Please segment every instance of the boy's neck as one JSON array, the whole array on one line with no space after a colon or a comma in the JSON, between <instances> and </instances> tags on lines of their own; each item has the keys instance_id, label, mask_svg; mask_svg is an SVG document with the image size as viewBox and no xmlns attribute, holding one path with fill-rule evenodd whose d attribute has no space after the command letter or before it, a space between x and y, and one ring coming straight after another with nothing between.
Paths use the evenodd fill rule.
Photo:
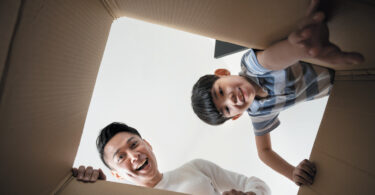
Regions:
<instances>
[{"instance_id":1,"label":"boy's neck","mask_svg":"<svg viewBox=\"0 0 375 195\"><path fill-rule=\"evenodd\" d=\"M255 91L255 97L263 98L268 96L267 90L266 92L262 87L261 87L254 81L249 78L245 77L248 82L254 87Z\"/></svg>"}]
</instances>

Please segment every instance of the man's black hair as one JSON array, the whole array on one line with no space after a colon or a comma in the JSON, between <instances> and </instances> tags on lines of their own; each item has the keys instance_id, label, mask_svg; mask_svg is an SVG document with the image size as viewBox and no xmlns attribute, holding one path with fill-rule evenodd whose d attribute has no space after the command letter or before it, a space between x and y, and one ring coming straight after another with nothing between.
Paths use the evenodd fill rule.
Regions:
<instances>
[{"instance_id":1,"label":"man's black hair","mask_svg":"<svg viewBox=\"0 0 375 195\"><path fill-rule=\"evenodd\" d=\"M123 123L117 122L113 122L102 129L98 137L97 138L96 143L97 149L100 155L100 157L103 163L110 169L112 169L106 162L104 159L104 148L111 138L113 138L117 133L124 132L130 133L139 136L141 139L141 136L139 132L135 129Z\"/></svg>"},{"instance_id":2,"label":"man's black hair","mask_svg":"<svg viewBox=\"0 0 375 195\"><path fill-rule=\"evenodd\" d=\"M224 117L217 109L213 101L211 93L212 88L214 84L219 78L218 76L214 75L207 75L203 76L197 81L193 87L191 99L192 103L192 106L194 111L199 118L205 122L211 125L219 125L223 123L229 119L229 118Z\"/></svg>"}]
</instances>

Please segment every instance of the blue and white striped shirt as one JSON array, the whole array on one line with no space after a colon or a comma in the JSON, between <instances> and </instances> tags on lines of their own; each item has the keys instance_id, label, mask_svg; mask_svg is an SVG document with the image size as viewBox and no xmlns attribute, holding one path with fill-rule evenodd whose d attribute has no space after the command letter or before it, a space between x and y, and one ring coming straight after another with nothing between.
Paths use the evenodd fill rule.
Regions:
<instances>
[{"instance_id":1,"label":"blue and white striped shirt","mask_svg":"<svg viewBox=\"0 0 375 195\"><path fill-rule=\"evenodd\" d=\"M264 98L255 99L247 111L253 123L255 135L260 136L268 133L279 126L280 122L278 118L280 111L284 110L300 102L306 101L323 97L329 94L333 82L334 74L333 70L304 62L299 62L283 70L274 71L266 69L260 65L256 57L254 50L251 49L242 56L241 65L242 70L239 74L250 79L256 83L266 91L268 92L268 96Z\"/></svg>"}]
</instances>

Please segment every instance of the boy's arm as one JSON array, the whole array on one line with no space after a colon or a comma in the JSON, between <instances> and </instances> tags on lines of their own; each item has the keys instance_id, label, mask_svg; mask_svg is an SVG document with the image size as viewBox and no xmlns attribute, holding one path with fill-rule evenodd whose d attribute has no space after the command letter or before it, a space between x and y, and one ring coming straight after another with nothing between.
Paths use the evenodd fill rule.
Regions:
<instances>
[{"instance_id":1,"label":"boy's arm","mask_svg":"<svg viewBox=\"0 0 375 195\"><path fill-rule=\"evenodd\" d=\"M314 59L324 63L337 65L342 64L359 64L363 62L364 58L361 54L354 52L344 52L339 49L339 47L329 41L329 33L328 28L324 21L324 12L315 12L319 2L318 0L312 0L306 14L305 18L300 25L299 28L290 34L287 39L278 42L274 44L262 51L257 52L257 58L259 63L265 68L272 70L279 70L284 69L294 64L300 60Z\"/></svg>"},{"instance_id":2,"label":"boy's arm","mask_svg":"<svg viewBox=\"0 0 375 195\"><path fill-rule=\"evenodd\" d=\"M256 136L256 143L257 147L258 155L263 162L276 171L288 178L294 182L298 185L307 185L312 184L316 171L315 165L309 161L305 159L296 167L291 165L275 152L272 150L271 141L269 133L262 136Z\"/></svg>"}]
</instances>

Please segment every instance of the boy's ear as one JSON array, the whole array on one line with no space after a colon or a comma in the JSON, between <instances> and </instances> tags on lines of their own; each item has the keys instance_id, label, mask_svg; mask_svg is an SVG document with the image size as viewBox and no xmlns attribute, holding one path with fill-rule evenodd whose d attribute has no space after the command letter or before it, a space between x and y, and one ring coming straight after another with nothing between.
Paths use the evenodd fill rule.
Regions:
<instances>
[{"instance_id":1,"label":"boy's ear","mask_svg":"<svg viewBox=\"0 0 375 195\"><path fill-rule=\"evenodd\" d=\"M233 118L232 116L232 120L235 120L239 118L242 114L237 114L239 115L235 115Z\"/></svg>"},{"instance_id":2,"label":"boy's ear","mask_svg":"<svg viewBox=\"0 0 375 195\"><path fill-rule=\"evenodd\" d=\"M120 176L118 172L113 170L111 170L111 174L118 179L123 180L121 179L125 179L121 176Z\"/></svg>"},{"instance_id":3,"label":"boy's ear","mask_svg":"<svg viewBox=\"0 0 375 195\"><path fill-rule=\"evenodd\" d=\"M215 75L218 76L227 76L231 75L229 70L225 69L216 69L215 71Z\"/></svg>"}]
</instances>

